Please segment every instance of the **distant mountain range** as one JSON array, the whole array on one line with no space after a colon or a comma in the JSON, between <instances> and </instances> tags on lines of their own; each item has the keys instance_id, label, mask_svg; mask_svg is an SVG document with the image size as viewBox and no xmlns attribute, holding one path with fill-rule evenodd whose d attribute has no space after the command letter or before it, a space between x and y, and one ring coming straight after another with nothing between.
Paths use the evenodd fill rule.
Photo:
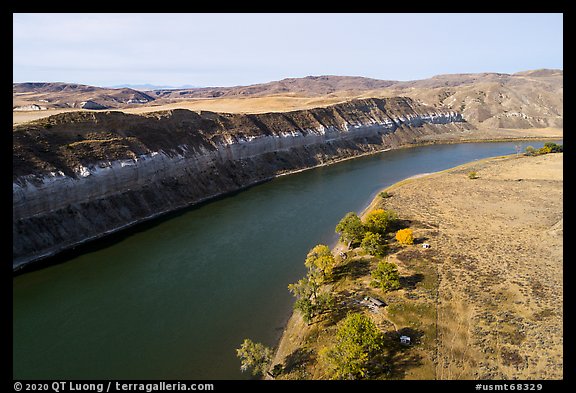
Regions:
<instances>
[{"instance_id":1,"label":"distant mountain range","mask_svg":"<svg viewBox=\"0 0 576 393\"><path fill-rule=\"evenodd\" d=\"M291 78L246 86L222 87L198 87L170 88L151 85L138 85L139 89L125 85L119 88L106 88L68 83L13 83L13 110L37 110L57 108L112 109L142 106L172 104L194 99L251 98L271 96L304 97L341 97L345 98L407 96L426 105L462 113L466 120L478 126L503 128L563 127L563 70L541 69L508 74L499 73L449 74L416 81L400 81L382 80L353 76L309 76L302 78Z\"/></svg>"},{"instance_id":2,"label":"distant mountain range","mask_svg":"<svg viewBox=\"0 0 576 393\"><path fill-rule=\"evenodd\" d=\"M109 86L109 88L117 89L120 88L128 88L136 90L145 91L162 90L185 89L198 88L201 86L189 85L173 86L163 85L141 84L123 84L119 85Z\"/></svg>"},{"instance_id":3,"label":"distant mountain range","mask_svg":"<svg viewBox=\"0 0 576 393\"><path fill-rule=\"evenodd\" d=\"M35 110L62 108L103 109L114 108L119 108L134 105L146 104L154 100L154 98L140 91L128 88L105 88L79 84L55 82L37 83L13 83L13 110L22 110L29 107Z\"/></svg>"}]
</instances>

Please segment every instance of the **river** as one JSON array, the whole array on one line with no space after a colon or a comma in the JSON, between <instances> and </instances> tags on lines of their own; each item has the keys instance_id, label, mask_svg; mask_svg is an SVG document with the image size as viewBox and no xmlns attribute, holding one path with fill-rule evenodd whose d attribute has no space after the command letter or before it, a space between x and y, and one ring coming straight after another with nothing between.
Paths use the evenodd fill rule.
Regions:
<instances>
[{"instance_id":1,"label":"river","mask_svg":"<svg viewBox=\"0 0 576 393\"><path fill-rule=\"evenodd\" d=\"M145 224L91 247L61 263L13 277L13 378L19 379L249 379L250 375L240 371L236 350L245 337L273 347L290 313L293 300L286 286L305 274L303 263L308 250L318 243L336 244L334 227L347 212L363 210L380 189L415 174L438 171L481 158L515 153L515 142L501 142L427 146L390 151L282 177ZM521 142L523 150L528 144L539 148L544 142Z\"/></svg>"}]
</instances>

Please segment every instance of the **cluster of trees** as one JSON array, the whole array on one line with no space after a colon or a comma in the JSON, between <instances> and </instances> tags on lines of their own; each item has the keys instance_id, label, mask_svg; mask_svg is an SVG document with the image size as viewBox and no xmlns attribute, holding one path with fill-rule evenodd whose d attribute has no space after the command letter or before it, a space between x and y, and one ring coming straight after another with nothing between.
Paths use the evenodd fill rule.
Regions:
<instances>
[{"instance_id":1,"label":"cluster of trees","mask_svg":"<svg viewBox=\"0 0 576 393\"><path fill-rule=\"evenodd\" d=\"M383 334L370 317L361 313L348 313L345 319L339 322L335 342L330 346L322 348L319 352L319 359L325 366L329 377L336 379L356 379L365 377L370 369L370 360L374 358L382 347ZM241 361L241 371L251 370L252 374L256 376L268 375L272 377L278 376L282 371L282 365L278 364L271 368L273 350L263 344L254 342L249 339L245 339L240 348L237 349L237 355Z\"/></svg>"},{"instance_id":2,"label":"cluster of trees","mask_svg":"<svg viewBox=\"0 0 576 393\"><path fill-rule=\"evenodd\" d=\"M306 322L310 324L315 317L330 310L334 303L334 299L330 292L322 291L321 286L332 277L332 271L335 264L335 259L330 249L327 245L319 244L310 250L306 257L305 264L307 271L306 276L295 283L288 285L288 289L295 297L294 309L299 311Z\"/></svg>"},{"instance_id":3,"label":"cluster of trees","mask_svg":"<svg viewBox=\"0 0 576 393\"><path fill-rule=\"evenodd\" d=\"M536 149L532 146L527 146L525 150L526 152L525 154L529 156L533 156L551 153L563 152L563 145L559 145L555 143L551 142L546 142L542 148Z\"/></svg>"},{"instance_id":4,"label":"cluster of trees","mask_svg":"<svg viewBox=\"0 0 576 393\"><path fill-rule=\"evenodd\" d=\"M382 256L385 252L385 245L383 241L383 237L390 228L397 218L396 214L392 211L388 211L383 209L375 209L366 215L363 222L356 213L352 212L347 213L336 226L335 231L341 235L341 240L348 243L348 247L359 245L372 255Z\"/></svg>"},{"instance_id":5,"label":"cluster of trees","mask_svg":"<svg viewBox=\"0 0 576 393\"><path fill-rule=\"evenodd\" d=\"M346 214L336 227L336 232L341 234L341 241L348 242L349 246L358 245L366 252L371 255L378 257L382 257L386 255L387 249L384 236L392 227L397 218L396 214L392 211L388 211L383 209L375 209L366 215L363 222L354 211ZM385 260L381 260L372 272L372 285L381 289L386 292L400 288L399 273L396 265ZM399 244L404 245L410 245L414 243L414 237L411 228L406 228L397 231L395 237Z\"/></svg>"},{"instance_id":6,"label":"cluster of trees","mask_svg":"<svg viewBox=\"0 0 576 393\"><path fill-rule=\"evenodd\" d=\"M382 346L382 334L370 317L361 313L350 313L339 323L334 345L321 349L319 357L326 367L331 377L338 379L355 379L365 377L370 365L369 361ZM315 317L330 311L335 306L335 300L324 284L331 280L336 262L331 250L327 245L318 244L309 251L304 262L307 269L305 277L287 286L289 290L295 297L294 310L300 312L305 322L311 324ZM392 228L397 218L395 212L382 209L375 209L366 215L363 220L354 212L347 213L334 229L341 235L341 241L348 242L348 246L360 246L366 253L378 257L385 257L387 248L384 237ZM273 350L265 345L245 339L236 354L240 358L242 371L251 370L254 375L269 375L274 377L282 372L282 365L271 366ZM400 288L399 273L396 265L382 258L371 273L371 285L379 288L386 292ZM413 230L406 228L396 232L396 239L400 245L414 244Z\"/></svg>"}]
</instances>

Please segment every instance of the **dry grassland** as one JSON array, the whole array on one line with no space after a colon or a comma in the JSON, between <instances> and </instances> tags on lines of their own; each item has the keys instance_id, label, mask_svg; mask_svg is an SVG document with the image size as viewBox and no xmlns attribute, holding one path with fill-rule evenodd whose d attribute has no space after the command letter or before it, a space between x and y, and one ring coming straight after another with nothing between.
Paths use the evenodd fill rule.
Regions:
<instances>
[{"instance_id":1,"label":"dry grassland","mask_svg":"<svg viewBox=\"0 0 576 393\"><path fill-rule=\"evenodd\" d=\"M417 245L403 247L392 244L389 260L397 264L401 275L402 289L385 294L369 286L369 271L375 267L375 261L357 251L352 252L349 259L340 263L332 290L342 308L335 315L306 327L296 312L291 319L280 342L274 363L283 363L288 369L283 378L321 379L325 377L315 359L319 349L330 343L338 321L350 309L369 313L387 336L387 374L379 377L397 379L563 379L563 153L532 157L512 156L481 160L438 173L411 178L389 188L390 198L377 197L367 211L377 208L392 209L416 235ZM374 314L350 300L374 294L389 305ZM398 344L398 334L409 334L415 344L407 347ZM421 242L428 242L432 248L422 249ZM468 175L473 170L478 178L470 179Z\"/></svg>"}]
</instances>

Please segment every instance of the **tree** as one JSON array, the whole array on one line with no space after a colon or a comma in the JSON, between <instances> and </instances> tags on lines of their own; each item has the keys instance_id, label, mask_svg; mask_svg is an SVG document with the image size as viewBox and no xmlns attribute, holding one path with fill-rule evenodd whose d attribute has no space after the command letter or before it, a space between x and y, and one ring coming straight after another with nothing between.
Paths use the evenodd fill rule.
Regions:
<instances>
[{"instance_id":1,"label":"tree","mask_svg":"<svg viewBox=\"0 0 576 393\"><path fill-rule=\"evenodd\" d=\"M559 145L553 142L547 142L544 144L544 148L545 148L550 152L555 153L559 152L563 152L563 145Z\"/></svg>"},{"instance_id":2,"label":"tree","mask_svg":"<svg viewBox=\"0 0 576 393\"><path fill-rule=\"evenodd\" d=\"M294 309L299 311L302 315L303 318L309 325L315 315L315 305L317 297L318 284L315 280L311 280L308 276L299 280L295 283L287 285L289 290L296 298L294 305Z\"/></svg>"},{"instance_id":3,"label":"tree","mask_svg":"<svg viewBox=\"0 0 576 393\"><path fill-rule=\"evenodd\" d=\"M390 225L396 218L396 214L392 211L387 211L383 209L375 209L366 215L364 219L364 226L367 231L381 234L385 234Z\"/></svg>"},{"instance_id":4,"label":"tree","mask_svg":"<svg viewBox=\"0 0 576 393\"><path fill-rule=\"evenodd\" d=\"M320 243L308 252L305 262L305 265L314 276L316 272L319 272L321 276L321 280L323 281L330 277L332 273L333 268L335 264L335 259L329 247Z\"/></svg>"},{"instance_id":5,"label":"tree","mask_svg":"<svg viewBox=\"0 0 576 393\"><path fill-rule=\"evenodd\" d=\"M378 233L366 232L366 233L361 243L361 247L368 253L375 256L381 256L385 255L386 247L382 242L382 236Z\"/></svg>"},{"instance_id":6,"label":"tree","mask_svg":"<svg viewBox=\"0 0 576 393\"><path fill-rule=\"evenodd\" d=\"M288 288L296 298L294 305L294 309L300 312L305 322L309 324L311 323L314 317L324 312L332 307L334 303L333 296L329 293L319 293L319 285L318 281L312 278L309 275L295 283L288 285Z\"/></svg>"},{"instance_id":7,"label":"tree","mask_svg":"<svg viewBox=\"0 0 576 393\"><path fill-rule=\"evenodd\" d=\"M360 243L365 233L365 229L363 225L361 220L355 212L349 212L344 216L338 224L335 229L336 232L341 234L341 238L344 242L348 242L350 244Z\"/></svg>"},{"instance_id":8,"label":"tree","mask_svg":"<svg viewBox=\"0 0 576 393\"><path fill-rule=\"evenodd\" d=\"M384 261L380 261L375 270L371 274L373 280L371 284L373 286L381 288L385 292L401 288L400 287L399 274L397 268L395 264Z\"/></svg>"},{"instance_id":9,"label":"tree","mask_svg":"<svg viewBox=\"0 0 576 393\"><path fill-rule=\"evenodd\" d=\"M382 347L382 334L370 317L361 313L349 313L345 319L339 323L336 335L336 343L331 347L323 348L320 352L320 357L327 366L330 372L335 379L354 379L366 376L369 366L369 360L373 354Z\"/></svg>"},{"instance_id":10,"label":"tree","mask_svg":"<svg viewBox=\"0 0 576 393\"><path fill-rule=\"evenodd\" d=\"M335 304L335 300L333 295L329 292L323 292L318 295L316 299L315 305L315 315L319 315L328 311L333 308Z\"/></svg>"},{"instance_id":11,"label":"tree","mask_svg":"<svg viewBox=\"0 0 576 393\"><path fill-rule=\"evenodd\" d=\"M295 283L289 284L288 287L289 290L297 299L302 298L309 298L313 296L316 297L316 293L318 286L316 283L307 276L299 280Z\"/></svg>"},{"instance_id":12,"label":"tree","mask_svg":"<svg viewBox=\"0 0 576 393\"><path fill-rule=\"evenodd\" d=\"M294 306L294 310L298 310L302 316L303 320L309 325L310 325L315 315L315 307L312 299L308 298L300 298L295 301Z\"/></svg>"},{"instance_id":13,"label":"tree","mask_svg":"<svg viewBox=\"0 0 576 393\"><path fill-rule=\"evenodd\" d=\"M274 376L268 371L271 364L273 352L271 348L267 347L260 343L256 343L246 338L239 349L237 349L237 355L241 361L241 369L243 372L249 369L252 369L252 374L256 376L259 375L263 375L267 372L270 376Z\"/></svg>"},{"instance_id":14,"label":"tree","mask_svg":"<svg viewBox=\"0 0 576 393\"><path fill-rule=\"evenodd\" d=\"M413 231L409 228L405 228L397 231L396 236L395 236L397 241L402 245L410 245L414 243Z\"/></svg>"}]
</instances>

